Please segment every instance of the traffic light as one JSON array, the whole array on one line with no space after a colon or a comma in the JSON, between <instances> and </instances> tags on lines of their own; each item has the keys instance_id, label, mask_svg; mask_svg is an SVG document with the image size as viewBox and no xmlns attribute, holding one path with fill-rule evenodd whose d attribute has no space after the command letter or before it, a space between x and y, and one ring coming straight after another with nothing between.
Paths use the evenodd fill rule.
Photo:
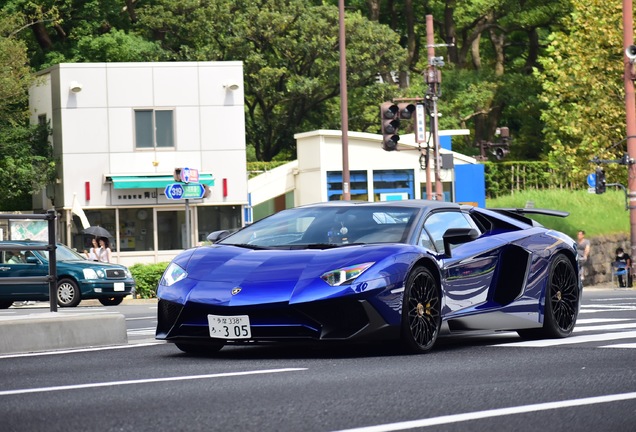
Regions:
<instances>
[{"instance_id":1,"label":"traffic light","mask_svg":"<svg viewBox=\"0 0 636 432\"><path fill-rule=\"evenodd\" d=\"M491 147L494 147L492 151L495 156L497 160L501 160L505 158L505 156L509 154L508 145L506 144L495 144Z\"/></svg>"},{"instance_id":2,"label":"traffic light","mask_svg":"<svg viewBox=\"0 0 636 432\"><path fill-rule=\"evenodd\" d=\"M385 102L380 105L381 124L383 139L382 143L384 151L393 151L397 149L397 143L399 140L399 136L397 133L400 125L399 114L399 109L397 105L391 102Z\"/></svg>"},{"instance_id":3,"label":"traffic light","mask_svg":"<svg viewBox=\"0 0 636 432\"><path fill-rule=\"evenodd\" d=\"M383 141L383 149L387 151L392 151L397 150L397 144L399 140L398 130L401 124L401 120L412 120L417 107L411 103L405 103L395 104L391 102L383 102L380 107Z\"/></svg>"},{"instance_id":4,"label":"traffic light","mask_svg":"<svg viewBox=\"0 0 636 432\"><path fill-rule=\"evenodd\" d=\"M605 174L604 170L600 168L596 168L595 178L595 193L597 194L601 194L605 193L606 189L606 183Z\"/></svg>"},{"instance_id":5,"label":"traffic light","mask_svg":"<svg viewBox=\"0 0 636 432\"><path fill-rule=\"evenodd\" d=\"M398 106L399 115L400 119L404 120L408 120L412 119L416 109L415 105L411 103L399 103Z\"/></svg>"}]
</instances>

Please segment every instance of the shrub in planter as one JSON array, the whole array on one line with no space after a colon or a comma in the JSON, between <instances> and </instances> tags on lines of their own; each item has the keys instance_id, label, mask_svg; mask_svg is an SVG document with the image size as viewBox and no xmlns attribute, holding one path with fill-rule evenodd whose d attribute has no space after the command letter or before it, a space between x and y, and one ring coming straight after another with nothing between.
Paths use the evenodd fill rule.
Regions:
<instances>
[{"instance_id":1,"label":"shrub in planter","mask_svg":"<svg viewBox=\"0 0 636 432\"><path fill-rule=\"evenodd\" d=\"M136 264L129 267L129 268L136 283L136 292L137 298L155 298L158 285L164 271L167 267L169 263L164 261L163 263L151 264Z\"/></svg>"}]
</instances>

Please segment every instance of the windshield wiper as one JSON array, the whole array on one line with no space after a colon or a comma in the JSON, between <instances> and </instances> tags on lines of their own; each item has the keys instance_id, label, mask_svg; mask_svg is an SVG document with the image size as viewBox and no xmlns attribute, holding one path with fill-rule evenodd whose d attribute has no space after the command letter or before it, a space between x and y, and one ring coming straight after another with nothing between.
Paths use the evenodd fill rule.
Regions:
<instances>
[{"instance_id":1,"label":"windshield wiper","mask_svg":"<svg viewBox=\"0 0 636 432\"><path fill-rule=\"evenodd\" d=\"M269 249L268 247L260 246L252 244L246 244L242 243L238 244L230 244L220 243L221 245L232 246L256 250L262 250Z\"/></svg>"}]
</instances>

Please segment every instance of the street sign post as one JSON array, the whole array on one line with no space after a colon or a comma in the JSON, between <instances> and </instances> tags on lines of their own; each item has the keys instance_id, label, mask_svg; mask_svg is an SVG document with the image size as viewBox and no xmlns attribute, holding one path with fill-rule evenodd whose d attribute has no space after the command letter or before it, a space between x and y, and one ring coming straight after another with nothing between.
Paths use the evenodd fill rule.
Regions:
<instances>
[{"instance_id":1,"label":"street sign post","mask_svg":"<svg viewBox=\"0 0 636 432\"><path fill-rule=\"evenodd\" d=\"M165 194L168 199L178 200L179 199L198 199L203 198L206 192L206 188L205 185L198 183L191 183L185 184L177 183L173 183L166 186L165 190Z\"/></svg>"}]
</instances>

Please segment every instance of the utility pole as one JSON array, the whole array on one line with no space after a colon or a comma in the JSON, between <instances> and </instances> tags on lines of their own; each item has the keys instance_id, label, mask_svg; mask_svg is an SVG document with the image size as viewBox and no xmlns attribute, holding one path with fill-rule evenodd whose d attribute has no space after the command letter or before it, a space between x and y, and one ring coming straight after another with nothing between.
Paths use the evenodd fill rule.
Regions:
<instances>
[{"instance_id":1,"label":"utility pole","mask_svg":"<svg viewBox=\"0 0 636 432\"><path fill-rule=\"evenodd\" d=\"M441 82L441 71L437 68L441 60L435 57L435 51L433 21L433 15L426 15L426 30L427 40L428 66L426 73L426 82L428 86L426 98L429 103L429 112L431 119L431 134L433 142L434 175L435 185L435 199L443 202L443 191L440 172L441 166L441 157L439 147L438 116L437 104ZM427 180L427 196L429 183ZM427 165L427 173L429 168Z\"/></svg>"},{"instance_id":2,"label":"utility pole","mask_svg":"<svg viewBox=\"0 0 636 432\"><path fill-rule=\"evenodd\" d=\"M631 59L627 55L627 49L633 45L633 4L632 0L623 0L623 29L624 51L624 75L626 122L627 150L629 156L632 160L636 159L636 102L634 92L634 65ZM628 205L630 213L630 232L631 254L632 257L636 256L636 164L628 164Z\"/></svg>"},{"instance_id":3,"label":"utility pole","mask_svg":"<svg viewBox=\"0 0 636 432\"><path fill-rule=\"evenodd\" d=\"M340 62L340 87L341 109L341 122L342 144L342 200L350 201L350 177L348 155L348 106L346 60L345 17L344 0L339 0L339 40Z\"/></svg>"}]
</instances>

